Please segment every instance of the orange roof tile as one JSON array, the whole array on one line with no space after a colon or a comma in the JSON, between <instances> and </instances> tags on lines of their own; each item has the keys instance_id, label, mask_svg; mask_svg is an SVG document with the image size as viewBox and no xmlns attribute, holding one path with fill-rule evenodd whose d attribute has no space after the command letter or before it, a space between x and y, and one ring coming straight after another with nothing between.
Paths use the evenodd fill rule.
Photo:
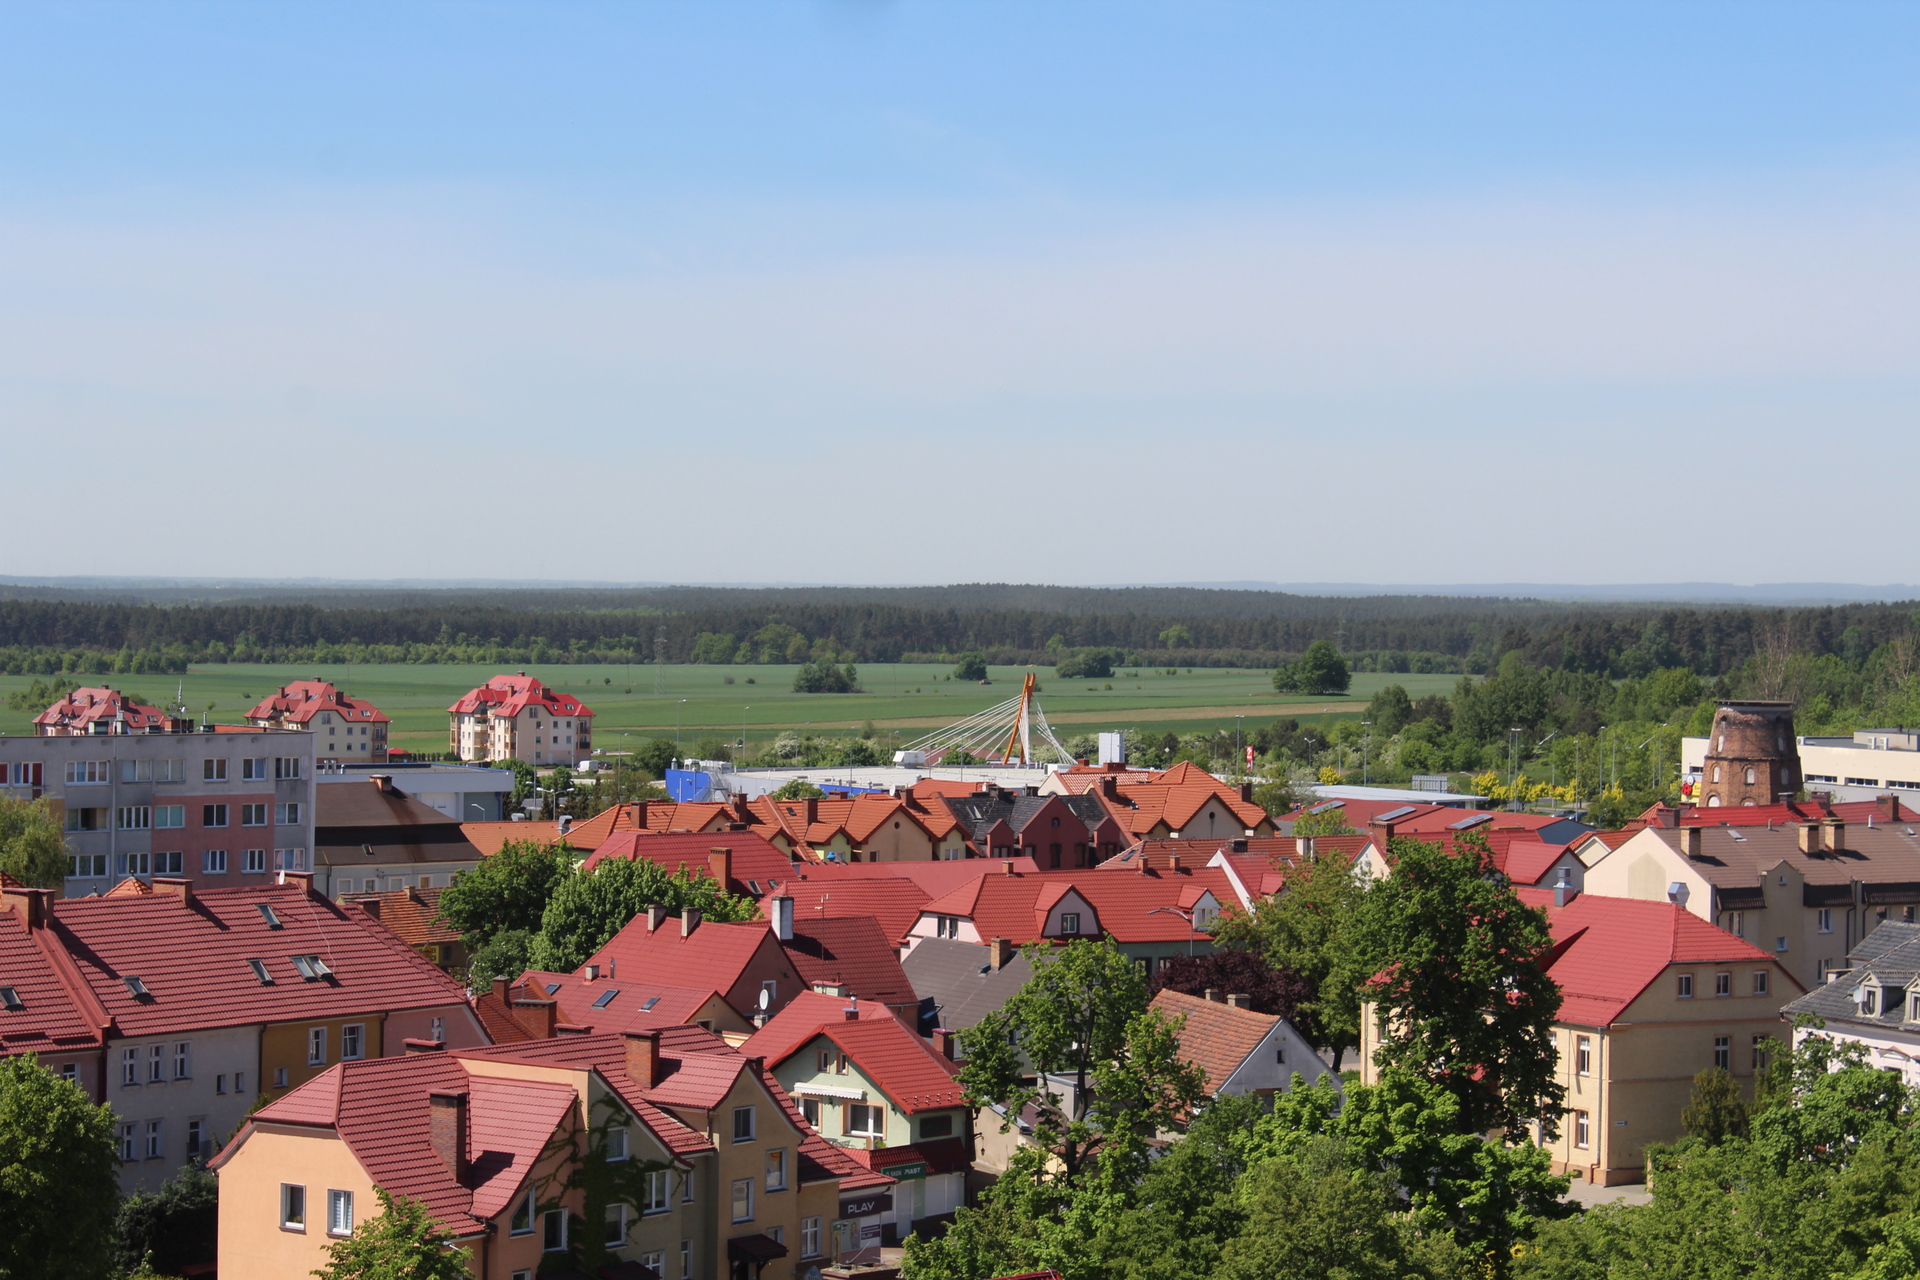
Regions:
<instances>
[{"instance_id":1,"label":"orange roof tile","mask_svg":"<svg viewBox=\"0 0 1920 1280\"><path fill-rule=\"evenodd\" d=\"M438 919L441 888L419 889L411 886L403 890L349 894L343 900L358 906L411 947L417 948L461 941L460 933Z\"/></svg>"},{"instance_id":2,"label":"orange roof tile","mask_svg":"<svg viewBox=\"0 0 1920 1280\"><path fill-rule=\"evenodd\" d=\"M484 822L462 822L461 827L463 835L484 857L498 852L507 842L528 842L552 848L582 848L586 846L573 845L570 839L560 835L557 821L488 821Z\"/></svg>"},{"instance_id":3,"label":"orange roof tile","mask_svg":"<svg viewBox=\"0 0 1920 1280\"><path fill-rule=\"evenodd\" d=\"M1180 1055L1206 1072L1208 1094L1217 1094L1281 1022L1281 1018L1163 988L1151 1001L1150 1008L1170 1018L1186 1018L1179 1035Z\"/></svg>"}]
</instances>

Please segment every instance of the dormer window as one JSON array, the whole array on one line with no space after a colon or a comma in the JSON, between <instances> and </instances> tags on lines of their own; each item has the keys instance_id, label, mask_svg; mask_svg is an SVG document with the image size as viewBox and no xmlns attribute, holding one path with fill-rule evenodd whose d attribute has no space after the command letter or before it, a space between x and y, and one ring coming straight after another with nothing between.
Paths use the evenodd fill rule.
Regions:
<instances>
[{"instance_id":1,"label":"dormer window","mask_svg":"<svg viewBox=\"0 0 1920 1280\"><path fill-rule=\"evenodd\" d=\"M1080 915L1076 913L1063 913L1060 918L1060 932L1064 935L1078 935L1080 931Z\"/></svg>"},{"instance_id":2,"label":"dormer window","mask_svg":"<svg viewBox=\"0 0 1920 1280\"><path fill-rule=\"evenodd\" d=\"M1860 994L1860 1012L1866 1016L1876 1016L1878 1004L1877 997L1877 989L1870 986L1862 986Z\"/></svg>"}]
</instances>

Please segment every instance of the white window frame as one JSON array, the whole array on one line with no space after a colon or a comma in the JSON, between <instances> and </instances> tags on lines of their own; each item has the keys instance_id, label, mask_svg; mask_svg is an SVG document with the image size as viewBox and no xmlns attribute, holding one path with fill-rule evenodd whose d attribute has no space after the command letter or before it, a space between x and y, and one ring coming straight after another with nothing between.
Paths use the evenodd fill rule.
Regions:
<instances>
[{"instance_id":1,"label":"white window frame","mask_svg":"<svg viewBox=\"0 0 1920 1280\"><path fill-rule=\"evenodd\" d=\"M328 1204L327 1235L337 1237L351 1236L354 1227L354 1197L350 1190L328 1189Z\"/></svg>"},{"instance_id":2,"label":"white window frame","mask_svg":"<svg viewBox=\"0 0 1920 1280\"><path fill-rule=\"evenodd\" d=\"M755 1180L751 1178L732 1179L730 1204L731 1222L736 1224L754 1221L753 1193ZM744 1204L744 1216L740 1211Z\"/></svg>"},{"instance_id":3,"label":"white window frame","mask_svg":"<svg viewBox=\"0 0 1920 1280\"><path fill-rule=\"evenodd\" d=\"M787 1189L787 1150L780 1148L767 1150L766 1160L765 1189L769 1192L781 1191Z\"/></svg>"},{"instance_id":4,"label":"white window frame","mask_svg":"<svg viewBox=\"0 0 1920 1280\"><path fill-rule=\"evenodd\" d=\"M365 1054L366 1041L364 1024L344 1024L341 1029L341 1061L360 1060Z\"/></svg>"},{"instance_id":5,"label":"white window frame","mask_svg":"<svg viewBox=\"0 0 1920 1280\"><path fill-rule=\"evenodd\" d=\"M801 1219L801 1258L806 1259L821 1257L822 1229L822 1219L816 1215Z\"/></svg>"},{"instance_id":6,"label":"white window frame","mask_svg":"<svg viewBox=\"0 0 1920 1280\"><path fill-rule=\"evenodd\" d=\"M307 1046L307 1066L325 1066L327 1061L328 1028L321 1026L308 1028Z\"/></svg>"},{"instance_id":7,"label":"white window frame","mask_svg":"<svg viewBox=\"0 0 1920 1280\"><path fill-rule=\"evenodd\" d=\"M306 1187L302 1184L281 1183L280 1188L280 1200L279 1209L281 1230L305 1233L306 1229Z\"/></svg>"},{"instance_id":8,"label":"white window frame","mask_svg":"<svg viewBox=\"0 0 1920 1280\"><path fill-rule=\"evenodd\" d=\"M173 1044L173 1080L185 1080L191 1078L191 1041L180 1041Z\"/></svg>"},{"instance_id":9,"label":"white window frame","mask_svg":"<svg viewBox=\"0 0 1920 1280\"><path fill-rule=\"evenodd\" d=\"M228 852L224 850L205 850L203 854L203 864L202 873L212 875L222 875L227 873L228 863Z\"/></svg>"},{"instance_id":10,"label":"white window frame","mask_svg":"<svg viewBox=\"0 0 1920 1280\"><path fill-rule=\"evenodd\" d=\"M626 1245L628 1205L619 1202L606 1205L605 1231L603 1246L613 1249L622 1248Z\"/></svg>"},{"instance_id":11,"label":"white window frame","mask_svg":"<svg viewBox=\"0 0 1920 1280\"><path fill-rule=\"evenodd\" d=\"M642 1207L643 1215L668 1212L671 1207L671 1200L673 1173L671 1169L648 1171L645 1177L645 1199Z\"/></svg>"}]
</instances>

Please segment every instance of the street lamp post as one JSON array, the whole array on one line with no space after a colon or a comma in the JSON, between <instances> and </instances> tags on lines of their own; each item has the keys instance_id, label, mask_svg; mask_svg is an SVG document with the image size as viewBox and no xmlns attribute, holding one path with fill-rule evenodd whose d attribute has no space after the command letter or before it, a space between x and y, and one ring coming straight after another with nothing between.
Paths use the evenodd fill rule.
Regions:
<instances>
[{"instance_id":1,"label":"street lamp post","mask_svg":"<svg viewBox=\"0 0 1920 1280\"><path fill-rule=\"evenodd\" d=\"M1189 958L1194 958L1195 950L1195 929L1193 912L1189 909L1184 909L1176 907L1158 907L1150 910L1149 914L1162 913L1174 914L1186 920L1189 926Z\"/></svg>"}]
</instances>

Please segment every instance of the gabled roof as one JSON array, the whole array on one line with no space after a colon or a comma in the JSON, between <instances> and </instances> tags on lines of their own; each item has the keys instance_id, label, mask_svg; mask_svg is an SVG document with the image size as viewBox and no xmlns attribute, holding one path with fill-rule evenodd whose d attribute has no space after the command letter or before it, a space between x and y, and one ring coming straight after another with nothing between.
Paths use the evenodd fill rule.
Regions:
<instances>
[{"instance_id":1,"label":"gabled roof","mask_svg":"<svg viewBox=\"0 0 1920 1280\"><path fill-rule=\"evenodd\" d=\"M482 854L467 840L459 821L412 798L381 775L370 775L366 783L341 783L316 787L314 805L314 852L317 865L331 867L376 867L398 863L435 862L478 862Z\"/></svg>"},{"instance_id":2,"label":"gabled roof","mask_svg":"<svg viewBox=\"0 0 1920 1280\"><path fill-rule=\"evenodd\" d=\"M1164 988L1153 997L1149 1008L1170 1018L1186 1017L1179 1035L1180 1055L1205 1071L1208 1094L1217 1094L1284 1020L1279 1017L1208 1000Z\"/></svg>"},{"instance_id":3,"label":"gabled roof","mask_svg":"<svg viewBox=\"0 0 1920 1280\"><path fill-rule=\"evenodd\" d=\"M798 996L738 1048L747 1057L762 1057L770 1067L777 1067L810 1041L827 1022L846 1021L845 1010L855 1009L862 1020L895 1020L895 1015L885 1004L871 1000L831 996L809 991Z\"/></svg>"},{"instance_id":4,"label":"gabled roof","mask_svg":"<svg viewBox=\"0 0 1920 1280\"><path fill-rule=\"evenodd\" d=\"M906 877L844 879L814 878L805 872L781 886L779 892L794 899L795 921L802 924L836 918L863 917L875 920L887 942L897 944L908 935L930 895L921 885ZM851 866L888 867L907 864L848 864ZM816 864L809 869L815 873L823 869ZM763 901L763 915L772 913Z\"/></svg>"},{"instance_id":5,"label":"gabled roof","mask_svg":"<svg viewBox=\"0 0 1920 1280\"><path fill-rule=\"evenodd\" d=\"M309 891L303 879L287 883L190 892L182 882L158 882L165 891L137 897L66 899L54 904L54 932L124 1036L141 1036L262 1022L269 1023L465 1004L463 988L358 908L347 908ZM319 955L332 974L319 980L304 980L290 957ZM247 961L259 958L274 981L262 985ZM138 977L147 994L137 997L124 979ZM276 928L261 908L270 908Z\"/></svg>"},{"instance_id":6,"label":"gabled roof","mask_svg":"<svg viewBox=\"0 0 1920 1280\"><path fill-rule=\"evenodd\" d=\"M667 800L647 800L613 805L586 821L572 824L565 837L567 843L580 850L593 851L617 832L630 831L669 833L720 832L714 828L729 826L742 819L728 804L717 802L678 802Z\"/></svg>"},{"instance_id":7,"label":"gabled roof","mask_svg":"<svg viewBox=\"0 0 1920 1280\"><path fill-rule=\"evenodd\" d=\"M343 900L360 907L409 946L414 948L461 941L461 934L438 919L441 888L420 889L410 886L404 890L349 894Z\"/></svg>"},{"instance_id":8,"label":"gabled roof","mask_svg":"<svg viewBox=\"0 0 1920 1280\"><path fill-rule=\"evenodd\" d=\"M895 1019L824 1022L818 1032L839 1047L898 1109L909 1114L961 1106L963 1101L955 1066Z\"/></svg>"},{"instance_id":9,"label":"gabled roof","mask_svg":"<svg viewBox=\"0 0 1920 1280\"><path fill-rule=\"evenodd\" d=\"M1871 827L1860 824L1846 824L1843 850L1810 855L1800 850L1798 826L1704 828L1699 830L1700 853L1689 859L1682 850L1680 829L1645 828L1638 836L1657 839L1719 891L1750 891L1763 886L1762 876L1782 863L1790 865L1809 885L1842 886L1857 880L1866 885L1920 883L1920 824L1878 823Z\"/></svg>"},{"instance_id":10,"label":"gabled roof","mask_svg":"<svg viewBox=\"0 0 1920 1280\"><path fill-rule=\"evenodd\" d=\"M1853 947L1847 958L1849 969L1787 1004L1781 1011L1783 1017L1792 1018L1805 1012L1833 1022L1838 1021L1889 1029L1912 1028L1912 1003L1904 995L1920 972L1920 924L1886 920ZM1860 987L1870 981L1901 992L1901 998L1877 1001L1874 1014L1864 1013L1856 996Z\"/></svg>"},{"instance_id":11,"label":"gabled roof","mask_svg":"<svg viewBox=\"0 0 1920 1280\"><path fill-rule=\"evenodd\" d=\"M29 928L30 908L24 903L13 909L0 909L0 987L11 988L21 1008L0 1007L0 1054L73 1052L100 1046L111 1017L81 979L78 971L46 927Z\"/></svg>"},{"instance_id":12,"label":"gabled roof","mask_svg":"<svg viewBox=\"0 0 1920 1280\"><path fill-rule=\"evenodd\" d=\"M938 938L921 940L901 963L923 1001L933 1004L931 1026L966 1031L1003 1006L1018 991L1032 974L1032 966L1023 952L1016 952L1003 968L994 970L988 949L969 942Z\"/></svg>"},{"instance_id":13,"label":"gabled roof","mask_svg":"<svg viewBox=\"0 0 1920 1280\"><path fill-rule=\"evenodd\" d=\"M340 691L330 681L294 681L259 703L245 714L248 720L268 720L278 724L308 725L322 710L339 715L344 722L373 724L390 723L390 718L364 699L357 699Z\"/></svg>"},{"instance_id":14,"label":"gabled roof","mask_svg":"<svg viewBox=\"0 0 1920 1280\"><path fill-rule=\"evenodd\" d=\"M1555 947L1546 969L1564 994L1558 1020L1583 1026L1608 1027L1671 965L1730 964L1771 966L1797 988L1798 981L1766 952L1710 924L1676 904L1582 894L1563 907L1552 907L1552 894L1538 889L1518 890L1523 901L1546 909Z\"/></svg>"},{"instance_id":15,"label":"gabled roof","mask_svg":"<svg viewBox=\"0 0 1920 1280\"><path fill-rule=\"evenodd\" d=\"M669 916L657 930L648 931L649 916L643 913L625 926L588 961L600 966L600 972L650 978L672 976L678 986L720 992L723 996L732 991L762 947L771 947L790 971L792 967L765 921L734 923L701 922L690 936L683 936L681 917ZM789 983L781 983L782 992L803 986L796 969ZM750 1017L756 1009L735 1010Z\"/></svg>"},{"instance_id":16,"label":"gabled roof","mask_svg":"<svg viewBox=\"0 0 1920 1280\"><path fill-rule=\"evenodd\" d=\"M1879 800L1841 801L1824 806L1810 801L1744 806L1653 806L1639 816L1642 825L1661 826L1663 813L1676 815L1678 827L1747 827L1817 822L1829 817L1836 817L1850 824L1865 824L1870 817L1878 821L1887 821L1887 810ZM1911 822L1917 817L1908 805L1903 805L1904 821Z\"/></svg>"},{"instance_id":17,"label":"gabled roof","mask_svg":"<svg viewBox=\"0 0 1920 1280\"><path fill-rule=\"evenodd\" d=\"M874 918L861 916L800 918L797 912L792 939L781 943L788 959L808 985L844 985L856 995L891 1005L916 1005L917 998L902 969L893 943Z\"/></svg>"},{"instance_id":18,"label":"gabled roof","mask_svg":"<svg viewBox=\"0 0 1920 1280\"><path fill-rule=\"evenodd\" d=\"M842 862L796 864L794 883L829 885L868 880L906 878L918 885L929 898L941 896L985 874L1001 874L1008 869L1022 873L1037 873L1039 869L1035 859L1022 855L1009 858L971 858L850 863Z\"/></svg>"},{"instance_id":19,"label":"gabled roof","mask_svg":"<svg viewBox=\"0 0 1920 1280\"><path fill-rule=\"evenodd\" d=\"M1104 801L1124 827L1139 837L1148 835L1158 823L1191 839L1208 833L1225 837L1240 833L1228 831L1213 833L1189 832L1185 828L1210 801L1217 801L1246 829L1257 829L1263 824L1271 825L1271 818L1261 807L1243 799L1238 791L1190 762L1182 762L1148 780L1129 780L1129 775L1111 775L1117 782L1117 796ZM1099 786L1099 777L1089 777L1090 785Z\"/></svg>"},{"instance_id":20,"label":"gabled roof","mask_svg":"<svg viewBox=\"0 0 1920 1280\"><path fill-rule=\"evenodd\" d=\"M634 979L604 976L595 979L530 970L520 978L531 996L557 1001L557 1021L579 1027L590 1027L596 1034L650 1029L689 1023L716 993L713 989L663 984L646 980L650 976L636 971Z\"/></svg>"},{"instance_id":21,"label":"gabled roof","mask_svg":"<svg viewBox=\"0 0 1920 1280\"><path fill-rule=\"evenodd\" d=\"M1049 795L1030 795L993 788L958 797L943 797L944 804L955 820L966 828L977 847L997 823L1004 823L1015 835L1031 842L1044 839L1038 835L1028 836L1028 826L1048 808L1064 809L1087 830L1096 829L1111 818L1107 808L1095 794Z\"/></svg>"},{"instance_id":22,"label":"gabled roof","mask_svg":"<svg viewBox=\"0 0 1920 1280\"><path fill-rule=\"evenodd\" d=\"M188 723L184 718L172 716L159 707L131 702L118 690L104 686L75 688L34 718L33 723L39 730L57 729L69 732L90 733L93 725L104 723L116 726L112 732L140 733L167 732L183 729Z\"/></svg>"},{"instance_id":23,"label":"gabled roof","mask_svg":"<svg viewBox=\"0 0 1920 1280\"><path fill-rule=\"evenodd\" d=\"M452 714L470 714L484 708L494 715L513 716L532 707L556 716L591 717L596 713L571 695L550 689L534 676L502 674L492 677L484 684L470 691L447 709Z\"/></svg>"},{"instance_id":24,"label":"gabled roof","mask_svg":"<svg viewBox=\"0 0 1920 1280\"><path fill-rule=\"evenodd\" d=\"M471 1005L492 1044L510 1044L549 1037L553 1023L559 1021L557 1004L546 995L543 986L524 980L517 984L501 977L472 996ZM547 975L529 974L528 980Z\"/></svg>"},{"instance_id":25,"label":"gabled roof","mask_svg":"<svg viewBox=\"0 0 1920 1280\"><path fill-rule=\"evenodd\" d=\"M1086 870L1070 877L1058 875L989 874L925 905L922 915L948 915L970 919L982 938L999 937L1021 944L1040 938L1048 910L1071 892L1092 908L1097 920L1081 922L1084 935L1104 932L1120 943L1183 941L1193 935L1187 920L1172 909L1191 907L1209 893L1221 909L1240 901L1224 871L1219 868L1166 873L1149 870L1123 874Z\"/></svg>"},{"instance_id":26,"label":"gabled roof","mask_svg":"<svg viewBox=\"0 0 1920 1280\"><path fill-rule=\"evenodd\" d=\"M811 800L776 800L766 795L749 802L758 824L770 835L779 831L792 843L810 848L828 846L837 834L856 846L863 845L889 824L913 825L929 839L937 840L953 827L951 818L934 805L910 805L904 798L882 793L865 793L845 798L822 798Z\"/></svg>"},{"instance_id":27,"label":"gabled roof","mask_svg":"<svg viewBox=\"0 0 1920 1280\"><path fill-rule=\"evenodd\" d=\"M1515 885L1537 885L1554 864L1569 851L1570 846L1543 843L1538 841L1515 840L1508 845L1503 856L1495 856L1495 867Z\"/></svg>"},{"instance_id":28,"label":"gabled roof","mask_svg":"<svg viewBox=\"0 0 1920 1280\"><path fill-rule=\"evenodd\" d=\"M573 844L571 836L560 835L558 821L489 821L461 823L461 833L483 858L497 853L507 842L529 842L553 848L583 848L587 846Z\"/></svg>"},{"instance_id":29,"label":"gabled roof","mask_svg":"<svg viewBox=\"0 0 1920 1280\"><path fill-rule=\"evenodd\" d=\"M665 834L616 830L605 838L583 864L589 871L610 858L650 860L670 873L683 869L711 878L717 850L726 850L725 864L731 869L727 892L759 898L792 877L794 865L790 858L756 832L675 833Z\"/></svg>"}]
</instances>

